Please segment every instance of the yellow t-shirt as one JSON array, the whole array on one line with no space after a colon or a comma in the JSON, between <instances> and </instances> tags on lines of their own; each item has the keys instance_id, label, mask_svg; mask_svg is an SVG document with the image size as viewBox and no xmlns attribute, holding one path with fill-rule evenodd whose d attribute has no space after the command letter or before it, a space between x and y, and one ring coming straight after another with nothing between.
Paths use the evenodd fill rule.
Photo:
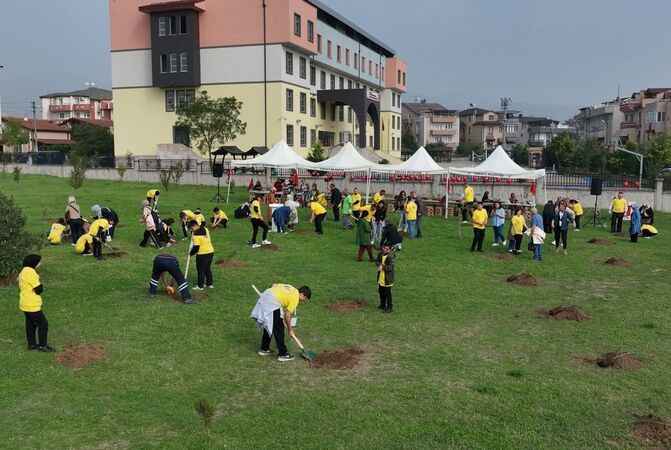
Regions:
<instances>
[{"instance_id":1,"label":"yellow t-shirt","mask_svg":"<svg viewBox=\"0 0 671 450\"><path fill-rule=\"evenodd\" d=\"M223 210L221 210L213 216L223 221L224 220L228 220L228 218L226 214Z\"/></svg>"},{"instance_id":2,"label":"yellow t-shirt","mask_svg":"<svg viewBox=\"0 0 671 450\"><path fill-rule=\"evenodd\" d=\"M324 207L327 207L328 203L327 199L325 194L322 193L317 196L317 202Z\"/></svg>"},{"instance_id":3,"label":"yellow t-shirt","mask_svg":"<svg viewBox=\"0 0 671 450\"><path fill-rule=\"evenodd\" d=\"M110 226L109 222L105 219L96 219L90 226L88 235L89 234L92 236L96 236L102 228L103 231L109 230Z\"/></svg>"},{"instance_id":4,"label":"yellow t-shirt","mask_svg":"<svg viewBox=\"0 0 671 450\"><path fill-rule=\"evenodd\" d=\"M258 219L262 220L261 210L261 206L259 201L257 200L253 200L250 206L251 219Z\"/></svg>"},{"instance_id":5,"label":"yellow t-shirt","mask_svg":"<svg viewBox=\"0 0 671 450\"><path fill-rule=\"evenodd\" d=\"M54 223L51 227L50 232L47 238L50 243L56 245L61 244L62 240L62 236L65 229L65 226L59 223Z\"/></svg>"},{"instance_id":6,"label":"yellow t-shirt","mask_svg":"<svg viewBox=\"0 0 671 450\"><path fill-rule=\"evenodd\" d=\"M300 294L298 290L292 286L287 284L274 284L270 290L282 307L285 310L292 314L294 314L296 310L299 303Z\"/></svg>"},{"instance_id":7,"label":"yellow t-shirt","mask_svg":"<svg viewBox=\"0 0 671 450\"><path fill-rule=\"evenodd\" d=\"M624 213L628 207L627 200L623 198L624 199L620 199L616 198L612 200L611 206L612 212L617 213Z\"/></svg>"},{"instance_id":8,"label":"yellow t-shirt","mask_svg":"<svg viewBox=\"0 0 671 450\"><path fill-rule=\"evenodd\" d=\"M92 245L93 240L93 236L89 234L83 234L77 241L75 245L75 252L78 254L83 254L86 248L86 244Z\"/></svg>"},{"instance_id":9,"label":"yellow t-shirt","mask_svg":"<svg viewBox=\"0 0 671 450\"><path fill-rule=\"evenodd\" d=\"M357 193L353 193L352 195L351 193L352 205L352 211L358 211L361 209L362 205L362 199L361 194Z\"/></svg>"},{"instance_id":10,"label":"yellow t-shirt","mask_svg":"<svg viewBox=\"0 0 671 450\"><path fill-rule=\"evenodd\" d=\"M512 230L512 234L515 235L522 235L524 231L524 227L526 224L525 219L523 215L514 215L511 220Z\"/></svg>"},{"instance_id":11,"label":"yellow t-shirt","mask_svg":"<svg viewBox=\"0 0 671 450\"><path fill-rule=\"evenodd\" d=\"M472 216L473 227L479 229L485 229L488 221L488 216L487 212L484 208L482 209L477 209L473 211Z\"/></svg>"},{"instance_id":12,"label":"yellow t-shirt","mask_svg":"<svg viewBox=\"0 0 671 450\"><path fill-rule=\"evenodd\" d=\"M584 211L582 206L581 203L577 202L576 202L573 207L573 210L576 216L580 216L584 214Z\"/></svg>"},{"instance_id":13,"label":"yellow t-shirt","mask_svg":"<svg viewBox=\"0 0 671 450\"><path fill-rule=\"evenodd\" d=\"M200 225L201 225L206 222L206 218L205 217L202 213L199 213L194 215L194 220Z\"/></svg>"},{"instance_id":14,"label":"yellow t-shirt","mask_svg":"<svg viewBox=\"0 0 671 450\"><path fill-rule=\"evenodd\" d=\"M378 272L378 283L380 286L387 287L392 287L394 283L388 284L386 283L385 274L384 270L382 270ZM385 262L388 257L388 255L383 255L381 260L381 264L384 266Z\"/></svg>"},{"instance_id":15,"label":"yellow t-shirt","mask_svg":"<svg viewBox=\"0 0 671 450\"><path fill-rule=\"evenodd\" d=\"M189 221L196 220L196 216L194 212L190 210L183 210L182 209L181 214L183 214L186 220Z\"/></svg>"},{"instance_id":16,"label":"yellow t-shirt","mask_svg":"<svg viewBox=\"0 0 671 450\"><path fill-rule=\"evenodd\" d=\"M641 231L647 231L654 235L658 234L658 230L653 226L649 224L645 224L641 226Z\"/></svg>"},{"instance_id":17,"label":"yellow t-shirt","mask_svg":"<svg viewBox=\"0 0 671 450\"><path fill-rule=\"evenodd\" d=\"M192 237L192 241L194 246L199 246L199 249L197 255L205 255L209 254L214 253L214 248L211 242L209 230L205 229L205 235L199 235L194 233Z\"/></svg>"},{"instance_id":18,"label":"yellow t-shirt","mask_svg":"<svg viewBox=\"0 0 671 450\"><path fill-rule=\"evenodd\" d=\"M408 201L405 206L406 218L408 220L413 220L411 221L417 220L417 204L413 201Z\"/></svg>"},{"instance_id":19,"label":"yellow t-shirt","mask_svg":"<svg viewBox=\"0 0 671 450\"><path fill-rule=\"evenodd\" d=\"M310 204L310 208L313 214L316 216L323 214L327 212L323 205L318 202L313 202L311 203Z\"/></svg>"},{"instance_id":20,"label":"yellow t-shirt","mask_svg":"<svg viewBox=\"0 0 671 450\"><path fill-rule=\"evenodd\" d=\"M152 199L154 199L156 196L156 192L157 194L158 190L154 189L147 191L146 197Z\"/></svg>"},{"instance_id":21,"label":"yellow t-shirt","mask_svg":"<svg viewBox=\"0 0 671 450\"><path fill-rule=\"evenodd\" d=\"M373 199L373 203L376 205L382 201L383 199L383 197L380 192L378 192L374 194Z\"/></svg>"},{"instance_id":22,"label":"yellow t-shirt","mask_svg":"<svg viewBox=\"0 0 671 450\"><path fill-rule=\"evenodd\" d=\"M39 276L33 268L28 267L24 267L19 274L18 281L20 293L20 302L19 306L21 311L28 312L39 312L42 308L42 297L34 292L34 288L38 287L41 284Z\"/></svg>"},{"instance_id":23,"label":"yellow t-shirt","mask_svg":"<svg viewBox=\"0 0 671 450\"><path fill-rule=\"evenodd\" d=\"M372 222L373 218L372 207L372 205L364 205L366 206L361 206L359 211L361 212L366 211L367 213L365 220L368 222Z\"/></svg>"},{"instance_id":24,"label":"yellow t-shirt","mask_svg":"<svg viewBox=\"0 0 671 450\"><path fill-rule=\"evenodd\" d=\"M468 186L464 188L464 201L468 203L473 202L474 202L474 191L472 187Z\"/></svg>"}]
</instances>

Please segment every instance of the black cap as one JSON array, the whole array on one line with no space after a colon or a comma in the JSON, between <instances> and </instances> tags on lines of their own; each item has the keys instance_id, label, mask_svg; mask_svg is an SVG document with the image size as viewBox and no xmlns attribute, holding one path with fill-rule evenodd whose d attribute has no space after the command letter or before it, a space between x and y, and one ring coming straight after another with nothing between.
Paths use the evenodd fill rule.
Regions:
<instances>
[{"instance_id":1,"label":"black cap","mask_svg":"<svg viewBox=\"0 0 671 450\"><path fill-rule=\"evenodd\" d=\"M41 255L31 254L25 257L23 261L23 267L27 267L36 268L38 264L39 264L41 260Z\"/></svg>"}]
</instances>

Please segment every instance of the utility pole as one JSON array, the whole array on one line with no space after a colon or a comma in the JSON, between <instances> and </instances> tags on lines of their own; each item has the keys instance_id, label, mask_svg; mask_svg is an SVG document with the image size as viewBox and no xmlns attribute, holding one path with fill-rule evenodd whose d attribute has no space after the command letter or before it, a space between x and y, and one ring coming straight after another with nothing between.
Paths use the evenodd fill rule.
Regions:
<instances>
[{"instance_id":1,"label":"utility pole","mask_svg":"<svg viewBox=\"0 0 671 450\"><path fill-rule=\"evenodd\" d=\"M500 99L501 107L503 111L504 119L503 117L502 138L504 148L505 150L506 140L506 134L507 118L507 113L509 108L512 103L512 99L509 97L504 97Z\"/></svg>"},{"instance_id":2,"label":"utility pole","mask_svg":"<svg viewBox=\"0 0 671 450\"><path fill-rule=\"evenodd\" d=\"M32 150L33 151L37 151L38 147L37 136L37 128L36 107L36 103L33 99L32 103L33 125L33 140L34 146Z\"/></svg>"},{"instance_id":3,"label":"utility pole","mask_svg":"<svg viewBox=\"0 0 671 450\"><path fill-rule=\"evenodd\" d=\"M2 129L2 97L0 94L0 129ZM4 70L4 65L0 65L0 71Z\"/></svg>"}]
</instances>

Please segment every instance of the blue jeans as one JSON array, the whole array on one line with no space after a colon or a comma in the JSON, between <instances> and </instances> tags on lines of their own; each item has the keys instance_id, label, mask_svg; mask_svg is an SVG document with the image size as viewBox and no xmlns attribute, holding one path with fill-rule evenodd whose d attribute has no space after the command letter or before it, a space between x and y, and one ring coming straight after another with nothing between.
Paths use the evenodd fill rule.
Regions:
<instances>
[{"instance_id":1,"label":"blue jeans","mask_svg":"<svg viewBox=\"0 0 671 450\"><path fill-rule=\"evenodd\" d=\"M534 260L541 261L542 259L542 244L534 244L534 254L533 258Z\"/></svg>"},{"instance_id":2,"label":"blue jeans","mask_svg":"<svg viewBox=\"0 0 671 450\"><path fill-rule=\"evenodd\" d=\"M499 225L501 226L495 226L493 227L494 235L494 242L497 243L501 243L506 240L505 239L503 233L503 225Z\"/></svg>"},{"instance_id":3,"label":"blue jeans","mask_svg":"<svg viewBox=\"0 0 671 450\"><path fill-rule=\"evenodd\" d=\"M415 220L407 220L407 226L409 239L415 239L417 234L417 221Z\"/></svg>"},{"instance_id":4,"label":"blue jeans","mask_svg":"<svg viewBox=\"0 0 671 450\"><path fill-rule=\"evenodd\" d=\"M407 223L405 212L401 211L400 214L399 228L398 226L399 231L405 231L408 226L408 221Z\"/></svg>"}]
</instances>

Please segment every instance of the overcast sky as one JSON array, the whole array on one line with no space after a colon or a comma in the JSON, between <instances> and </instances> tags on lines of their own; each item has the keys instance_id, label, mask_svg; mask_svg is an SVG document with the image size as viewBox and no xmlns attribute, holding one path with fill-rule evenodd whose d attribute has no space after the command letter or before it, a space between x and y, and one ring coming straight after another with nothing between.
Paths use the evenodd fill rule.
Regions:
<instances>
[{"instance_id":1,"label":"overcast sky","mask_svg":"<svg viewBox=\"0 0 671 450\"><path fill-rule=\"evenodd\" d=\"M460 0L323 0L398 51L409 64L409 90L406 101L418 96L463 110L470 103L485 107L498 105L500 96L512 97L514 107L528 114L546 115L565 120L580 106L615 97L620 86L624 96L641 87L671 87L671 27L667 24L671 13L671 1L665 0ZM0 66L0 94L5 112L28 114L31 100L51 91L82 89L87 81L102 87L110 87L109 38L107 0L3 0L0 12Z\"/></svg>"}]
</instances>

